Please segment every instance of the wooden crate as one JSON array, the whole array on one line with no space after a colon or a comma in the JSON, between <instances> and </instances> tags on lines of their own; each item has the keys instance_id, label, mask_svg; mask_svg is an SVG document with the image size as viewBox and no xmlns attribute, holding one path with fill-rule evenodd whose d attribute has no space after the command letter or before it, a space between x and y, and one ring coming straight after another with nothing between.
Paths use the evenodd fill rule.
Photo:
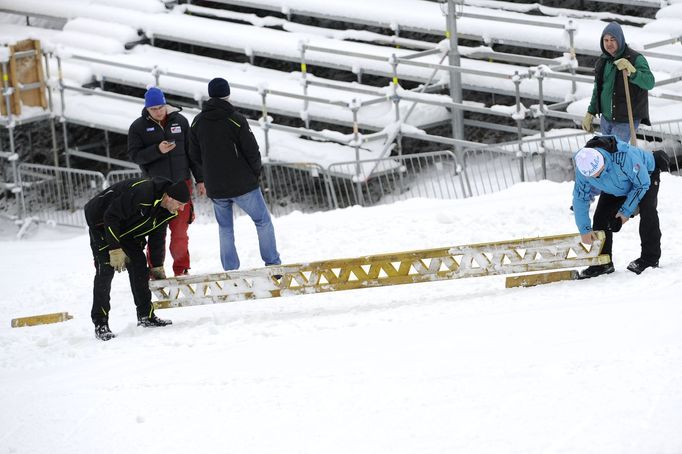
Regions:
<instances>
[{"instance_id":1,"label":"wooden crate","mask_svg":"<svg viewBox=\"0 0 682 454\"><path fill-rule=\"evenodd\" d=\"M9 46L10 52L9 61L7 65L7 74L3 73L0 65L0 77L3 82L7 81L10 87L16 89L10 97L10 107L13 115L21 115L22 105L27 106L48 107L42 55L40 41L27 39ZM40 81L40 87L19 91L20 85L27 85ZM0 104L0 114L7 116L6 101L3 95ZM34 51L32 55L17 57L17 52Z\"/></svg>"}]
</instances>

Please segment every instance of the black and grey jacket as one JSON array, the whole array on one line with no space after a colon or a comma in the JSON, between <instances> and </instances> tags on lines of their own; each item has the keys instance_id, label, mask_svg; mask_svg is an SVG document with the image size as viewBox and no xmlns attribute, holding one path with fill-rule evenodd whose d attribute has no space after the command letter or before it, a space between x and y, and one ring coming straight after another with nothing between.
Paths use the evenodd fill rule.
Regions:
<instances>
[{"instance_id":1,"label":"black and grey jacket","mask_svg":"<svg viewBox=\"0 0 682 454\"><path fill-rule=\"evenodd\" d=\"M167 105L168 115L164 126L151 117L145 108L142 112L140 117L133 122L129 128L128 137L128 151L130 160L139 165L144 175L154 177L162 177L175 182L189 179L191 172L197 182L202 182L201 166L191 160L189 156L189 124L187 120L181 113L181 108ZM175 141L175 148L165 154L160 152L158 146L163 140L170 141Z\"/></svg>"}]
</instances>

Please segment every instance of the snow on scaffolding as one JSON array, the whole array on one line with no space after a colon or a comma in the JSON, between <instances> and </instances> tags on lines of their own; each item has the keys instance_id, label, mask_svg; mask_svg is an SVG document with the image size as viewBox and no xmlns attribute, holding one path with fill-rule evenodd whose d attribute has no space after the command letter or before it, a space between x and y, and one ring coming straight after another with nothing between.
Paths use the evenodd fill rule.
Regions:
<instances>
[{"instance_id":1,"label":"snow on scaffolding","mask_svg":"<svg viewBox=\"0 0 682 454\"><path fill-rule=\"evenodd\" d=\"M67 122L123 134L127 134L128 129L133 120L139 116L144 106L144 100L130 97L126 99L115 99L101 95L76 93L66 90L65 95L64 110L63 114ZM325 168L334 163L356 161L356 151L355 147L332 142L326 142L304 139L297 134L274 130L269 131L269 150L266 157L264 130L255 122L250 122L254 134L261 148L261 155L272 162L289 163L314 163ZM378 141L364 144L358 149L359 159L364 161L380 158L380 152L384 144ZM360 175L370 175L375 165L373 162L361 163ZM186 109L181 112L191 123L198 113L197 109ZM356 167L349 167L344 170L346 178L354 178ZM397 161L394 165L384 163L383 171L399 167ZM61 107L57 105L56 111L61 111Z\"/></svg>"}]
</instances>

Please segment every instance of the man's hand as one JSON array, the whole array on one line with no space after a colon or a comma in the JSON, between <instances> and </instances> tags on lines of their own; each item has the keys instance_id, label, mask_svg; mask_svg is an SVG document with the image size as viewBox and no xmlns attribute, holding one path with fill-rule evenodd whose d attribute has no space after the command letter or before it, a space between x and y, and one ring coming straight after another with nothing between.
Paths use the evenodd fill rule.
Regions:
<instances>
[{"instance_id":1,"label":"man's hand","mask_svg":"<svg viewBox=\"0 0 682 454\"><path fill-rule=\"evenodd\" d=\"M202 182L196 184L196 188L197 192L200 196L205 196L206 194L205 184Z\"/></svg>"},{"instance_id":2,"label":"man's hand","mask_svg":"<svg viewBox=\"0 0 682 454\"><path fill-rule=\"evenodd\" d=\"M593 231L591 231L584 234L581 234L581 239L582 243L587 244L591 244L598 239L597 234Z\"/></svg>"},{"instance_id":3,"label":"man's hand","mask_svg":"<svg viewBox=\"0 0 682 454\"><path fill-rule=\"evenodd\" d=\"M130 261L125 252L121 248L117 248L119 249L114 249L109 251L110 261L109 263L111 267L113 267L117 272L121 272L126 270L126 262Z\"/></svg>"},{"instance_id":4,"label":"man's hand","mask_svg":"<svg viewBox=\"0 0 682 454\"><path fill-rule=\"evenodd\" d=\"M622 58L615 61L614 62L615 66L621 71L624 70L626 71L628 76L632 75L636 72L636 68L625 58Z\"/></svg>"},{"instance_id":5,"label":"man's hand","mask_svg":"<svg viewBox=\"0 0 682 454\"><path fill-rule=\"evenodd\" d=\"M152 280L161 280L166 279L166 277L165 270L163 266L160 266L156 267L152 267L150 270L150 276Z\"/></svg>"},{"instance_id":6,"label":"man's hand","mask_svg":"<svg viewBox=\"0 0 682 454\"><path fill-rule=\"evenodd\" d=\"M593 123L594 115L588 112L587 112L584 117L582 121L582 127L587 133L591 133L594 132L594 127Z\"/></svg>"},{"instance_id":7,"label":"man's hand","mask_svg":"<svg viewBox=\"0 0 682 454\"><path fill-rule=\"evenodd\" d=\"M162 154L165 154L172 150L176 147L175 141L171 142L167 141L163 140L165 141L160 142L158 146L159 150Z\"/></svg>"}]
</instances>

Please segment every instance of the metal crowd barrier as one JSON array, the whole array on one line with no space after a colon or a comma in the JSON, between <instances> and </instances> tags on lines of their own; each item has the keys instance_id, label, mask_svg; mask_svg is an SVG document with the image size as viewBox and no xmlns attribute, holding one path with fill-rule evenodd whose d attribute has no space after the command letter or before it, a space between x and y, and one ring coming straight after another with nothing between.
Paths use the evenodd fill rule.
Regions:
<instances>
[{"instance_id":1,"label":"metal crowd barrier","mask_svg":"<svg viewBox=\"0 0 682 454\"><path fill-rule=\"evenodd\" d=\"M263 171L261 177L262 186L265 199L272 214L278 216L290 213L294 211L309 212L329 210L335 207L335 195L331 186L327 173L324 168L317 164L311 163L276 163L266 162L263 166Z\"/></svg>"},{"instance_id":2,"label":"metal crowd barrier","mask_svg":"<svg viewBox=\"0 0 682 454\"><path fill-rule=\"evenodd\" d=\"M682 120L671 121L656 123L649 127L640 127L638 133L644 137L646 143L642 144L640 140L640 146L644 147L651 150L664 150L670 159L671 173L682 175Z\"/></svg>"},{"instance_id":3,"label":"metal crowd barrier","mask_svg":"<svg viewBox=\"0 0 682 454\"><path fill-rule=\"evenodd\" d=\"M86 226L83 210L84 204L100 191L104 184L104 177L100 172L55 167L43 165L22 163L18 167L18 176L21 189L20 198L22 210L25 218L30 218L43 222L48 222L60 225L77 226Z\"/></svg>"},{"instance_id":4,"label":"metal crowd barrier","mask_svg":"<svg viewBox=\"0 0 682 454\"><path fill-rule=\"evenodd\" d=\"M460 172L461 167L457 162L455 154L449 151L434 152L397 156L381 159L335 163L328 167L328 180L334 195L335 204L334 209L354 205L366 206L418 197L446 199L467 197Z\"/></svg>"},{"instance_id":5,"label":"metal crowd barrier","mask_svg":"<svg viewBox=\"0 0 682 454\"><path fill-rule=\"evenodd\" d=\"M491 148L466 150L464 156L464 172L468 186L468 195L473 196L478 196L500 191L508 188L515 184L522 182L539 181L543 179L542 164L542 157L521 152L514 152L491 146Z\"/></svg>"},{"instance_id":6,"label":"metal crowd barrier","mask_svg":"<svg viewBox=\"0 0 682 454\"><path fill-rule=\"evenodd\" d=\"M544 180L546 159L563 161L563 167L552 165L555 181L569 181L573 176L572 153L583 145L588 134L575 134L464 150L460 161L454 152L443 151L397 156L380 159L334 163L325 168L311 163L264 163L261 185L267 203L273 215L280 216L294 211L313 212L358 205L368 206L413 198L455 199L482 195L500 191L520 182L530 182ZM141 176L138 170L121 170L109 172L106 177L98 172L22 163L19 167L20 197L23 217L62 225L85 226L82 208L89 199L104 188L119 181ZM679 121L642 132L647 141L639 139L641 147L664 149L672 156L680 155ZM211 199L195 197L195 212L202 220L214 221ZM679 169L678 160L673 160L674 169ZM235 207L235 217L244 214Z\"/></svg>"}]
</instances>

